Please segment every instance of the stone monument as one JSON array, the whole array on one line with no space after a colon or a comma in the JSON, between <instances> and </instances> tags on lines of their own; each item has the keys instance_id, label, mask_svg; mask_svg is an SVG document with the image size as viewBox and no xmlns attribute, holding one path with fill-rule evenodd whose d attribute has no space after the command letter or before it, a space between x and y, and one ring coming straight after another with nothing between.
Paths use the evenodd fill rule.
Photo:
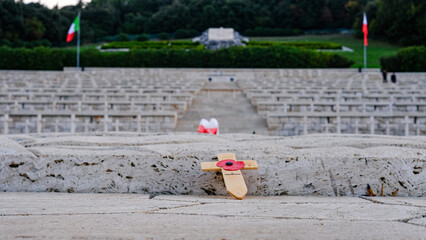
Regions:
<instances>
[{"instance_id":1,"label":"stone monument","mask_svg":"<svg viewBox=\"0 0 426 240\"><path fill-rule=\"evenodd\" d=\"M214 50L222 48L227 48L233 46L245 46L244 42L248 42L249 39L241 35L232 28L224 28L210 28L205 31L199 36L193 39L193 42L199 42L204 45L210 50Z\"/></svg>"}]
</instances>

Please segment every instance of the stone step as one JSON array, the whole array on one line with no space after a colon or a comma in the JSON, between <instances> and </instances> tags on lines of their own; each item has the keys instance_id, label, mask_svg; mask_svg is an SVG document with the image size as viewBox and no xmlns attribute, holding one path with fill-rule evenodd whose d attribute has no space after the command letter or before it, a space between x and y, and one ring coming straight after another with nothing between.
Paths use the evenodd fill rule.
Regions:
<instances>
[{"instance_id":1,"label":"stone step","mask_svg":"<svg viewBox=\"0 0 426 240\"><path fill-rule=\"evenodd\" d=\"M238 90L240 89L237 83L233 82L207 82L204 86L203 90L204 89L219 89L234 90Z\"/></svg>"},{"instance_id":2,"label":"stone step","mask_svg":"<svg viewBox=\"0 0 426 240\"><path fill-rule=\"evenodd\" d=\"M242 170L250 195L309 195L332 196L361 196L365 194L367 183L377 194L382 185L381 176L385 177L385 193L388 197L399 186L398 196L425 197L425 171L421 164L426 154L426 139L417 137L404 137L369 135L334 135L324 134L290 137L274 137L249 134L223 134L219 136L191 133L157 133L147 134L131 133L55 134L45 134L0 136L1 171L0 178L0 192L7 191L45 191L87 193L144 193L187 194L191 195L210 194L223 195L227 193L222 180L213 172L202 172L200 166L200 162L211 161L219 153L234 152L238 160L258 160L259 170ZM1 201L0 215L6 209Z\"/></svg>"},{"instance_id":3,"label":"stone step","mask_svg":"<svg viewBox=\"0 0 426 240\"><path fill-rule=\"evenodd\" d=\"M266 126L266 121L260 117L245 95L235 82L208 82L195 98L193 103L185 114L178 121L176 131L180 132L185 131L195 132L202 117L208 120L211 118L215 118L218 120L220 133L250 133L254 132L269 135L269 132Z\"/></svg>"}]
</instances>

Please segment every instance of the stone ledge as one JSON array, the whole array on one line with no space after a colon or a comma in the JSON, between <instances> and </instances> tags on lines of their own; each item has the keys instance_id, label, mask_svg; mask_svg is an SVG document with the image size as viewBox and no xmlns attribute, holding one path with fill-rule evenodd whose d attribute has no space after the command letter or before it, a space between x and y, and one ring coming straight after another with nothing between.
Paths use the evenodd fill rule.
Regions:
<instances>
[{"instance_id":1,"label":"stone ledge","mask_svg":"<svg viewBox=\"0 0 426 240\"><path fill-rule=\"evenodd\" d=\"M398 196L426 196L426 137L396 137L372 135L313 135L293 137L276 137L240 134L228 134L214 136L191 133L162 133L156 134L111 133L78 135L65 134L17 135L0 136L0 191L35 191L114 193L184 194L196 195L204 194L227 195L221 175L214 172L202 172L199 165L201 161L212 161L219 152L234 152L238 159L254 159L258 161L259 169L255 171L243 171L248 187L249 195L308 195L331 196L360 196L366 194L366 185L370 184L376 193L384 183L385 195L389 195L398 187Z\"/></svg>"}]
</instances>

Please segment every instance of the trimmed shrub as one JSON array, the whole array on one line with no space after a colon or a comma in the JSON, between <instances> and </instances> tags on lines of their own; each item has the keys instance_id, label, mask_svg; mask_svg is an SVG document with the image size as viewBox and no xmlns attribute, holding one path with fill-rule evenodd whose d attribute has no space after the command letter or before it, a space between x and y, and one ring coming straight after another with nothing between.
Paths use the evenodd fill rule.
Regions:
<instances>
[{"instance_id":1,"label":"trimmed shrub","mask_svg":"<svg viewBox=\"0 0 426 240\"><path fill-rule=\"evenodd\" d=\"M7 39L0 39L0 48L2 46L11 47L12 45L12 43Z\"/></svg>"},{"instance_id":2,"label":"trimmed shrub","mask_svg":"<svg viewBox=\"0 0 426 240\"><path fill-rule=\"evenodd\" d=\"M382 68L392 72L394 71L409 72L426 72L426 46L415 46L411 47L404 48L399 50L396 56L382 57L380 60Z\"/></svg>"},{"instance_id":3,"label":"trimmed shrub","mask_svg":"<svg viewBox=\"0 0 426 240\"><path fill-rule=\"evenodd\" d=\"M159 33L158 38L161 40L169 40L169 35L166 33Z\"/></svg>"},{"instance_id":4,"label":"trimmed shrub","mask_svg":"<svg viewBox=\"0 0 426 240\"><path fill-rule=\"evenodd\" d=\"M129 41L128 35L124 33L120 33L118 36L118 41L124 42L125 41Z\"/></svg>"},{"instance_id":5,"label":"trimmed shrub","mask_svg":"<svg viewBox=\"0 0 426 240\"><path fill-rule=\"evenodd\" d=\"M425 72L426 70L426 47L424 46L418 46L416 47L409 47L401 49L398 51L397 56L400 60L401 64L401 71L408 72L408 71L419 72Z\"/></svg>"},{"instance_id":6,"label":"trimmed shrub","mask_svg":"<svg viewBox=\"0 0 426 240\"><path fill-rule=\"evenodd\" d=\"M181 67L204 68L344 68L352 65L353 61L335 54L318 52L291 47L277 45L266 48L256 47L250 48L236 47L212 51L193 49L136 49L129 52L106 52L102 53L94 49L88 49L81 52L81 65L88 67ZM0 69L56 70L61 70L65 66L75 66L75 51L59 49L54 50L46 48L25 49L21 48L12 49L7 47L0 47Z\"/></svg>"},{"instance_id":7,"label":"trimmed shrub","mask_svg":"<svg viewBox=\"0 0 426 240\"><path fill-rule=\"evenodd\" d=\"M85 66L102 67L182 67L205 68L325 68L329 67L336 68L344 68L352 65L353 61L341 56L331 53L323 53L291 47L281 46L273 46L269 48L252 47L254 48L235 47L213 51L209 51L193 49L189 50L181 49L136 49L129 52L101 53L91 50L92 53L87 52L87 54L82 62Z\"/></svg>"},{"instance_id":8,"label":"trimmed shrub","mask_svg":"<svg viewBox=\"0 0 426 240\"><path fill-rule=\"evenodd\" d=\"M350 60L343 56L332 53L323 52L319 57L317 61L321 62L325 63L324 64L323 68L328 68L331 66L335 67L336 68L345 68L349 67L355 63L351 60Z\"/></svg>"},{"instance_id":9,"label":"trimmed shrub","mask_svg":"<svg viewBox=\"0 0 426 240\"><path fill-rule=\"evenodd\" d=\"M200 32L196 30L192 29L188 30L187 31L187 36L188 38L192 38L197 36L200 35Z\"/></svg>"},{"instance_id":10,"label":"trimmed shrub","mask_svg":"<svg viewBox=\"0 0 426 240\"><path fill-rule=\"evenodd\" d=\"M199 35L199 32L195 30L178 29L175 33L174 39L181 39L197 37L195 36Z\"/></svg>"},{"instance_id":11,"label":"trimmed shrub","mask_svg":"<svg viewBox=\"0 0 426 240\"><path fill-rule=\"evenodd\" d=\"M76 59L76 52L71 50L53 49L41 47L32 49L20 48L16 48L0 47L0 69L6 69L29 70L61 70L65 66L70 66L75 65Z\"/></svg>"},{"instance_id":12,"label":"trimmed shrub","mask_svg":"<svg viewBox=\"0 0 426 240\"><path fill-rule=\"evenodd\" d=\"M127 48L132 49L143 49L141 48L150 49L173 48L188 49L200 49L200 50L204 48L199 43L195 43L191 41L178 40L176 41L147 41L142 43L134 41L124 42L113 42L103 45L101 49ZM291 46L308 49L340 49L343 47L341 45L329 42L292 42L258 41L252 41L247 43L247 47L268 47L281 45L282 46Z\"/></svg>"},{"instance_id":13,"label":"trimmed shrub","mask_svg":"<svg viewBox=\"0 0 426 240\"><path fill-rule=\"evenodd\" d=\"M308 49L342 49L342 45L330 42L294 42L264 41L251 41L247 43L248 48L249 47L268 47L276 45L291 46L303 48Z\"/></svg>"},{"instance_id":14,"label":"trimmed shrub","mask_svg":"<svg viewBox=\"0 0 426 240\"><path fill-rule=\"evenodd\" d=\"M292 29L286 28L287 29L277 28L273 28L255 27L257 28L247 30L243 33L247 36L294 36L301 35L303 32L300 30L296 29Z\"/></svg>"},{"instance_id":15,"label":"trimmed shrub","mask_svg":"<svg viewBox=\"0 0 426 240\"><path fill-rule=\"evenodd\" d=\"M132 41L128 42L114 42L102 45L102 49L128 48L131 49L160 49L167 48L188 49L201 49L205 48L198 43L195 43L191 41L151 41L141 42Z\"/></svg>"},{"instance_id":16,"label":"trimmed shrub","mask_svg":"<svg viewBox=\"0 0 426 240\"><path fill-rule=\"evenodd\" d=\"M177 39L182 39L187 38L187 31L184 29L178 29L175 33L175 34L174 38Z\"/></svg>"},{"instance_id":17,"label":"trimmed shrub","mask_svg":"<svg viewBox=\"0 0 426 240\"><path fill-rule=\"evenodd\" d=\"M401 72L401 64L400 59L396 56L387 56L389 57L384 57L380 58L380 62L382 69L386 69L389 72Z\"/></svg>"},{"instance_id":18,"label":"trimmed shrub","mask_svg":"<svg viewBox=\"0 0 426 240\"><path fill-rule=\"evenodd\" d=\"M145 34L143 34L139 36L135 39L140 42L145 41L149 40L148 39L148 36Z\"/></svg>"},{"instance_id":19,"label":"trimmed shrub","mask_svg":"<svg viewBox=\"0 0 426 240\"><path fill-rule=\"evenodd\" d=\"M26 44L25 43L24 41L20 40L14 40L16 41L12 41L12 47L17 48L24 48Z\"/></svg>"}]
</instances>

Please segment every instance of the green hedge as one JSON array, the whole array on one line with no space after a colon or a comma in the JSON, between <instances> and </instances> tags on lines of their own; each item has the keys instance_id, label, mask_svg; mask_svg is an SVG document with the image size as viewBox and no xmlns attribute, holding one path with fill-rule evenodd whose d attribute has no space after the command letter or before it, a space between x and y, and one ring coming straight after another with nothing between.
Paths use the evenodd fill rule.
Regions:
<instances>
[{"instance_id":1,"label":"green hedge","mask_svg":"<svg viewBox=\"0 0 426 240\"><path fill-rule=\"evenodd\" d=\"M396 56L382 57L380 61L382 68L387 70L389 72L426 72L426 46L417 46L415 47L410 47L404 48L399 50Z\"/></svg>"},{"instance_id":2,"label":"green hedge","mask_svg":"<svg viewBox=\"0 0 426 240\"><path fill-rule=\"evenodd\" d=\"M252 47L267 47L276 45L291 46L303 48L308 49L342 49L342 45L334 43L328 42L285 42L265 41L251 41L247 43L247 46Z\"/></svg>"},{"instance_id":3,"label":"green hedge","mask_svg":"<svg viewBox=\"0 0 426 240\"><path fill-rule=\"evenodd\" d=\"M76 52L71 50L53 49L41 47L32 49L24 48L18 48L0 47L0 69L6 69L29 70L61 70L65 66L70 66L75 65L76 59Z\"/></svg>"},{"instance_id":4,"label":"green hedge","mask_svg":"<svg viewBox=\"0 0 426 240\"><path fill-rule=\"evenodd\" d=\"M132 41L128 42L113 42L106 44L102 45L102 49L115 49L119 48L138 49L170 49L168 48L177 49L204 49L204 46L198 43L190 41L146 41L142 42L138 41Z\"/></svg>"},{"instance_id":5,"label":"green hedge","mask_svg":"<svg viewBox=\"0 0 426 240\"><path fill-rule=\"evenodd\" d=\"M178 29L175 33L174 38L177 39L192 38L197 36L201 34L197 31L192 29Z\"/></svg>"},{"instance_id":6,"label":"green hedge","mask_svg":"<svg viewBox=\"0 0 426 240\"><path fill-rule=\"evenodd\" d=\"M302 31L298 29L292 29L286 28L288 29L277 28L257 27L253 29L249 29L244 32L244 35L249 36L295 36L303 34L303 31Z\"/></svg>"},{"instance_id":7,"label":"green hedge","mask_svg":"<svg viewBox=\"0 0 426 240\"><path fill-rule=\"evenodd\" d=\"M102 53L94 49L90 49L86 50L81 53L81 65L87 67L180 67L203 68L345 68L352 65L353 61L341 56L331 53L323 53L291 47L279 46L273 46L268 48L261 48L257 47L249 48L237 47L224 49L215 51L195 50L173 49L138 49L127 52L110 52ZM53 50L45 48L27 49L20 49L0 48L0 69L19 69L60 70L65 66L75 66L75 51L67 50Z\"/></svg>"},{"instance_id":8,"label":"green hedge","mask_svg":"<svg viewBox=\"0 0 426 240\"><path fill-rule=\"evenodd\" d=\"M12 42L6 39L0 39L0 47L2 46L18 48L27 48L46 47L51 47L52 45L50 41L46 39L44 39L33 41L24 41L20 40L12 41Z\"/></svg>"},{"instance_id":9,"label":"green hedge","mask_svg":"<svg viewBox=\"0 0 426 240\"><path fill-rule=\"evenodd\" d=\"M127 42L123 41L119 42L113 42L103 45L101 49L115 49L119 48L138 49L161 49L165 48L180 49L204 49L204 46L196 42L188 41L184 41L151 41L141 42L135 41ZM249 47L268 47L280 45L283 46L290 46L303 48L308 49L341 49L343 46L335 43L327 42L290 42L268 41L251 41L245 44Z\"/></svg>"},{"instance_id":10,"label":"green hedge","mask_svg":"<svg viewBox=\"0 0 426 240\"><path fill-rule=\"evenodd\" d=\"M400 59L396 56L389 56L385 57L381 57L380 60L380 64L382 68L390 72L401 72L401 66Z\"/></svg>"}]
</instances>

